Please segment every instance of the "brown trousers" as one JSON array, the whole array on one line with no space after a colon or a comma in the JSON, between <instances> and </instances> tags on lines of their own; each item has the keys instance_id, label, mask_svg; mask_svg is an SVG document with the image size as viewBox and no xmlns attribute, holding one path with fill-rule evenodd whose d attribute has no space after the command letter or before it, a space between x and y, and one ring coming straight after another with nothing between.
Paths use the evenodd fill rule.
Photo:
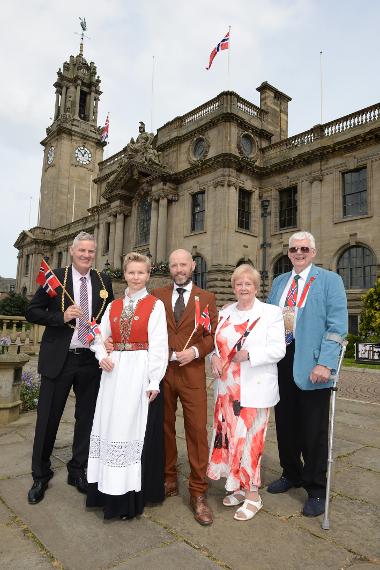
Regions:
<instances>
[{"instance_id":1,"label":"brown trousers","mask_svg":"<svg viewBox=\"0 0 380 570\"><path fill-rule=\"evenodd\" d=\"M190 494L196 496L204 494L207 490L206 471L208 462L207 419L207 395L205 383L200 387L189 387L182 375L182 369L177 362L169 363L164 382L164 431L165 453L165 481L174 483L177 479L177 451L175 422L178 398L181 402L183 410L185 433L190 468L189 487Z\"/></svg>"}]
</instances>

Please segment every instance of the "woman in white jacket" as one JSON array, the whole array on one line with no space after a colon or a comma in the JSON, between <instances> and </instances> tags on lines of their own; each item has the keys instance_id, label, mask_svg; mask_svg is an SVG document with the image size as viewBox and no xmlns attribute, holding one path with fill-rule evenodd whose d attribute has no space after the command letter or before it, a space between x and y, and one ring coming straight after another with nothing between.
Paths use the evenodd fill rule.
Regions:
<instances>
[{"instance_id":1,"label":"woman in white jacket","mask_svg":"<svg viewBox=\"0 0 380 570\"><path fill-rule=\"evenodd\" d=\"M211 358L212 369L215 380L215 403L213 433L207 475L212 479L226 478L225 488L229 492L222 501L225 506L240 506L233 517L237 520L249 520L262 508L262 502L258 492L260 484L260 467L269 417L270 408L279 401L279 394L277 376L277 362L283 358L286 351L283 319L281 311L278 307L261 302L256 297L260 282L260 275L251 265L242 264L232 273L231 282L237 301L221 310L215 337L215 351Z\"/></svg>"}]
</instances>

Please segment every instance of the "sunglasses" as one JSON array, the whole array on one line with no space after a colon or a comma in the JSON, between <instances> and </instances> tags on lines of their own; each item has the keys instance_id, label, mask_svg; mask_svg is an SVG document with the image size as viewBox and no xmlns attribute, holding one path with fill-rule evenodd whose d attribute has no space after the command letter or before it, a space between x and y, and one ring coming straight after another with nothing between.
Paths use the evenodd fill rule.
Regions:
<instances>
[{"instance_id":1,"label":"sunglasses","mask_svg":"<svg viewBox=\"0 0 380 570\"><path fill-rule=\"evenodd\" d=\"M288 248L289 253L296 253L299 251L306 254L310 252L310 248L307 246L295 247L293 246Z\"/></svg>"}]
</instances>

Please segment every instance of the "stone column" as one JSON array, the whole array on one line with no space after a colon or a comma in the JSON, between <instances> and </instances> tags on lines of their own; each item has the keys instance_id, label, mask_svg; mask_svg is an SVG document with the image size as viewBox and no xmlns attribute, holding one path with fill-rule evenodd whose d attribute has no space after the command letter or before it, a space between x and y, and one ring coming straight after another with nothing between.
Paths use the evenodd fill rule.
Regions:
<instances>
[{"instance_id":1,"label":"stone column","mask_svg":"<svg viewBox=\"0 0 380 570\"><path fill-rule=\"evenodd\" d=\"M56 93L55 105L54 120L56 120L58 118L59 114L59 99L60 93L58 89L56 89L55 95Z\"/></svg>"},{"instance_id":2,"label":"stone column","mask_svg":"<svg viewBox=\"0 0 380 570\"><path fill-rule=\"evenodd\" d=\"M115 216L113 214L110 219L110 232L109 247L108 258L109 262L112 266L114 259L115 240L116 220Z\"/></svg>"},{"instance_id":3,"label":"stone column","mask_svg":"<svg viewBox=\"0 0 380 570\"><path fill-rule=\"evenodd\" d=\"M166 261L166 252L167 230L167 217L168 199L165 197L161 197L159 201L158 224L157 247L157 262L162 262Z\"/></svg>"},{"instance_id":4,"label":"stone column","mask_svg":"<svg viewBox=\"0 0 380 570\"><path fill-rule=\"evenodd\" d=\"M89 122L93 123L94 121L94 98L95 96L94 89L92 86L90 95L89 112Z\"/></svg>"},{"instance_id":5,"label":"stone column","mask_svg":"<svg viewBox=\"0 0 380 570\"><path fill-rule=\"evenodd\" d=\"M98 105L99 97L97 96L95 96L94 111L94 119L93 119L95 124L97 124L98 112Z\"/></svg>"},{"instance_id":6,"label":"stone column","mask_svg":"<svg viewBox=\"0 0 380 570\"><path fill-rule=\"evenodd\" d=\"M64 114L65 110L65 104L67 87L65 84L62 89L61 101L60 110L60 116Z\"/></svg>"},{"instance_id":7,"label":"stone column","mask_svg":"<svg viewBox=\"0 0 380 570\"><path fill-rule=\"evenodd\" d=\"M80 89L81 83L79 80L76 85L76 89L75 108L75 118L79 118L79 111L80 93Z\"/></svg>"},{"instance_id":8,"label":"stone column","mask_svg":"<svg viewBox=\"0 0 380 570\"><path fill-rule=\"evenodd\" d=\"M157 200L152 199L151 211L150 234L150 253L152 257L152 261L154 264L157 260L157 241L158 219L158 213L159 205Z\"/></svg>"},{"instance_id":9,"label":"stone column","mask_svg":"<svg viewBox=\"0 0 380 570\"><path fill-rule=\"evenodd\" d=\"M114 257L113 255L113 268L117 269L121 269L121 258L123 250L124 226L124 213L118 213L116 217L115 232Z\"/></svg>"}]
</instances>

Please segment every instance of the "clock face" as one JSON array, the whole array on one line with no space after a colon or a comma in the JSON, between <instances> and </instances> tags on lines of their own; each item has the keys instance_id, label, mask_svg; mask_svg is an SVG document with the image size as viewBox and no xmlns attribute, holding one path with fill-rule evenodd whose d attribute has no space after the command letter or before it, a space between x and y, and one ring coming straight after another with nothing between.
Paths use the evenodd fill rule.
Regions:
<instances>
[{"instance_id":1,"label":"clock face","mask_svg":"<svg viewBox=\"0 0 380 570\"><path fill-rule=\"evenodd\" d=\"M75 154L76 159L80 164L85 165L89 164L91 162L92 156L91 152L84 146L79 146L81 147L77 147L74 154Z\"/></svg>"},{"instance_id":2,"label":"clock face","mask_svg":"<svg viewBox=\"0 0 380 570\"><path fill-rule=\"evenodd\" d=\"M48 151L47 154L47 162L49 165L53 163L55 152L55 147L53 146L51 146Z\"/></svg>"}]
</instances>

